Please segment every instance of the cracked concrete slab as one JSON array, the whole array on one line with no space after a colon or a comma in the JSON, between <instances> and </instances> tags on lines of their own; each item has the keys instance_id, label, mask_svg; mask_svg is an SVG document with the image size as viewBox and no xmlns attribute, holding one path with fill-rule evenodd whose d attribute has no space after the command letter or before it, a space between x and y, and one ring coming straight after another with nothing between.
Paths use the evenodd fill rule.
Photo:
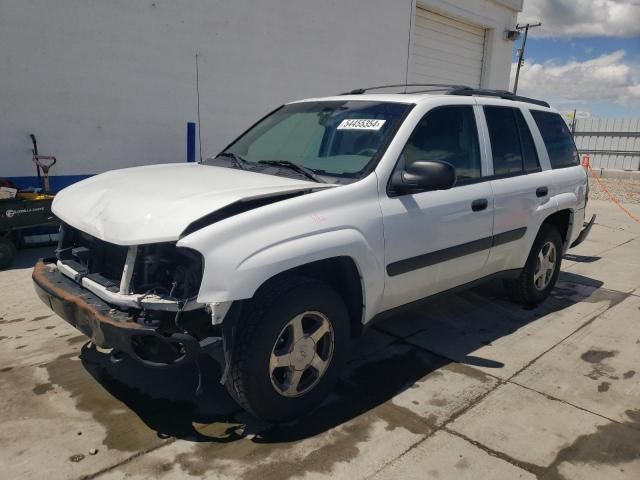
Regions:
<instances>
[{"instance_id":1,"label":"cracked concrete slab","mask_svg":"<svg viewBox=\"0 0 640 480\"><path fill-rule=\"evenodd\" d=\"M517 385L509 383L500 387L490 394L480 403L456 420L449 428L503 458L507 458L541 478L564 478L568 479L605 478L602 473L614 467L625 474L620 478L631 479L640 477L640 430L634 427L640 419L640 411L633 412L626 423L618 423ZM589 471L593 476L582 476Z\"/></svg>"},{"instance_id":2,"label":"cracked concrete slab","mask_svg":"<svg viewBox=\"0 0 640 480\"><path fill-rule=\"evenodd\" d=\"M630 296L621 303L610 309L585 328L568 339L514 378L515 382L564 400L617 421L624 422L629 420L627 412L640 408L640 303L640 297Z\"/></svg>"},{"instance_id":3,"label":"cracked concrete slab","mask_svg":"<svg viewBox=\"0 0 640 480\"><path fill-rule=\"evenodd\" d=\"M533 309L525 309L509 303L504 296L481 296L474 292L468 292L458 295L458 301L449 303L451 310L443 314L442 309L433 313L423 308L421 317L415 319L414 324L421 326L421 331L407 338L409 342L450 359L473 366L486 373L507 379L572 332L623 298L622 294L571 282L559 282L552 298Z\"/></svg>"},{"instance_id":4,"label":"cracked concrete slab","mask_svg":"<svg viewBox=\"0 0 640 480\"><path fill-rule=\"evenodd\" d=\"M393 397L391 401L394 405L412 413L435 427L439 427L448 421L454 416L472 405L474 401L494 388L498 383L497 379L465 365L450 363L440 368L414 384L409 388Z\"/></svg>"},{"instance_id":5,"label":"cracked concrete slab","mask_svg":"<svg viewBox=\"0 0 640 480\"><path fill-rule=\"evenodd\" d=\"M204 443L176 442L137 458L118 469L100 476L102 480L128 478L132 480L154 478L210 477L220 479L266 480L347 478L354 479L367 478L422 439L425 435L412 433L379 417L372 411L320 434L300 437L296 425L289 429L285 426L271 431L235 438L225 430L224 426L217 425L218 441L211 427L202 431L213 439Z\"/></svg>"},{"instance_id":6,"label":"cracked concrete slab","mask_svg":"<svg viewBox=\"0 0 640 480\"><path fill-rule=\"evenodd\" d=\"M547 398L541 394L513 384L505 384L487 396L484 400L457 419L448 428L480 443L490 449L524 464L530 465L532 469L551 467L561 450L568 447L581 436L594 434L598 427L610 423L606 419L575 408L565 403Z\"/></svg>"},{"instance_id":7,"label":"cracked concrete slab","mask_svg":"<svg viewBox=\"0 0 640 480\"><path fill-rule=\"evenodd\" d=\"M575 274L588 277L594 280L601 282L604 288L621 292L629 293L640 287L640 266L606 258L602 258L597 264L597 268L584 264L577 264L568 270L571 274Z\"/></svg>"},{"instance_id":8,"label":"cracked concrete slab","mask_svg":"<svg viewBox=\"0 0 640 480\"><path fill-rule=\"evenodd\" d=\"M444 431L439 431L433 436L424 441L388 465L374 476L372 480L393 480L400 479L405 480L442 479L471 480L495 480L536 479L535 475L521 468L484 451L459 437Z\"/></svg>"}]
</instances>

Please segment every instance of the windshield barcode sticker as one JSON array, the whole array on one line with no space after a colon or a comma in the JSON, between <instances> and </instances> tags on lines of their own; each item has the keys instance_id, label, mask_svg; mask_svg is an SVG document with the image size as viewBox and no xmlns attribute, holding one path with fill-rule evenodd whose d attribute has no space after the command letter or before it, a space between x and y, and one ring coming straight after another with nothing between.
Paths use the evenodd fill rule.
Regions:
<instances>
[{"instance_id":1,"label":"windshield barcode sticker","mask_svg":"<svg viewBox=\"0 0 640 480\"><path fill-rule=\"evenodd\" d=\"M341 122L337 128L339 130L344 130L348 129L357 130L372 130L376 131L380 129L384 124L387 120L373 119L346 119Z\"/></svg>"}]
</instances>

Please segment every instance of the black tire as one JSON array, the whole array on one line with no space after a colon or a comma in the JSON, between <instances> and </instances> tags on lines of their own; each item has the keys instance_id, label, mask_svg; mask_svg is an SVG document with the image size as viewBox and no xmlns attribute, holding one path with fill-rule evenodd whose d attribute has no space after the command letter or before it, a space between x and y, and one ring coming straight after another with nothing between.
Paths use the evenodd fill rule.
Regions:
<instances>
[{"instance_id":1,"label":"black tire","mask_svg":"<svg viewBox=\"0 0 640 480\"><path fill-rule=\"evenodd\" d=\"M16 256L16 247L14 243L7 237L0 237L0 270L7 268L12 264Z\"/></svg>"},{"instance_id":2,"label":"black tire","mask_svg":"<svg viewBox=\"0 0 640 480\"><path fill-rule=\"evenodd\" d=\"M513 301L528 306L536 306L547 298L556 284L560 272L562 256L562 239L556 227L550 224L544 223L542 225L531 250L524 268L518 278L505 281L505 288L509 296ZM544 288L540 288L536 287L534 277L539 264L538 257L541 251L550 241L553 244L556 252L554 264L554 270L548 282Z\"/></svg>"},{"instance_id":3,"label":"black tire","mask_svg":"<svg viewBox=\"0 0 640 480\"><path fill-rule=\"evenodd\" d=\"M257 417L272 422L285 422L310 412L324 400L334 387L346 358L350 336L350 324L347 311L340 296L323 282L305 277L288 277L271 282L261 289L242 311L232 349L226 386L232 397L245 409ZM294 317L308 311L315 311L324 315L331 325L333 336L333 348L324 374L318 376L310 390L295 397L284 396L276 388L270 367L270 358L277 341L281 340L285 328Z\"/></svg>"}]
</instances>

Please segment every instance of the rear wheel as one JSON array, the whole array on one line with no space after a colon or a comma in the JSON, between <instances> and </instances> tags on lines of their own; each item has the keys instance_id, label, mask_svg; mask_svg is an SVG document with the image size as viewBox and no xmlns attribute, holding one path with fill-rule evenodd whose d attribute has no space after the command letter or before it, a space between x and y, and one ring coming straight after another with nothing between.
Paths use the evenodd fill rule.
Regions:
<instances>
[{"instance_id":1,"label":"rear wheel","mask_svg":"<svg viewBox=\"0 0 640 480\"><path fill-rule=\"evenodd\" d=\"M13 262L15 258L16 254L16 247L14 243L7 237L0 237L0 269L4 269L9 267Z\"/></svg>"},{"instance_id":2,"label":"rear wheel","mask_svg":"<svg viewBox=\"0 0 640 480\"><path fill-rule=\"evenodd\" d=\"M347 311L340 296L323 282L303 277L290 277L263 288L252 300L240 319L231 356L227 386L230 393L242 407L262 419L278 422L286 421L309 412L321 403L334 386L344 362L349 340L349 321Z\"/></svg>"},{"instance_id":3,"label":"rear wheel","mask_svg":"<svg viewBox=\"0 0 640 480\"><path fill-rule=\"evenodd\" d=\"M533 245L525 266L518 278L505 281L505 286L511 299L519 303L531 306L539 304L547 298L556 284L560 271L562 255L562 239L556 227L549 224L543 224Z\"/></svg>"}]
</instances>

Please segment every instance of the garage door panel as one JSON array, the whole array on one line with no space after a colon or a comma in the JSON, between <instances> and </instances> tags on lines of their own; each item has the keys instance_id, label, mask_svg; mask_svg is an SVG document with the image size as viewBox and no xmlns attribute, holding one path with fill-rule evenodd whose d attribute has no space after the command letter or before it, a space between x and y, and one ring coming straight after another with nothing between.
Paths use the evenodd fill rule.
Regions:
<instances>
[{"instance_id":1,"label":"garage door panel","mask_svg":"<svg viewBox=\"0 0 640 480\"><path fill-rule=\"evenodd\" d=\"M425 48L442 50L455 49L462 51L467 55L471 57L481 59L484 51L484 44L482 43L473 44L453 37L448 37L446 43L442 42L443 36L437 32L423 31L416 31L414 34L414 47L417 50L421 50Z\"/></svg>"},{"instance_id":2,"label":"garage door panel","mask_svg":"<svg viewBox=\"0 0 640 480\"><path fill-rule=\"evenodd\" d=\"M472 76L458 75L454 78L449 74L445 76L438 74L438 69L432 69L429 74L414 74L413 80L417 83L442 83L463 85L470 86L472 85L476 75Z\"/></svg>"},{"instance_id":3,"label":"garage door panel","mask_svg":"<svg viewBox=\"0 0 640 480\"><path fill-rule=\"evenodd\" d=\"M411 68L411 78L417 81L445 83L462 83L476 87L480 85L484 54L485 30L480 27L455 20L424 9L418 8L416 12L416 16L414 29Z\"/></svg>"},{"instance_id":4,"label":"garage door panel","mask_svg":"<svg viewBox=\"0 0 640 480\"><path fill-rule=\"evenodd\" d=\"M456 57L464 59L469 63L473 63L475 65L482 64L482 51L476 52L470 50L462 46L450 44L446 45L435 45L431 48L419 47L414 48L414 54L424 56L435 56L438 58L448 55L452 58L456 58Z\"/></svg>"},{"instance_id":5,"label":"garage door panel","mask_svg":"<svg viewBox=\"0 0 640 480\"><path fill-rule=\"evenodd\" d=\"M442 15L436 13L426 9L418 7L416 10L416 18L438 23L449 26L472 33L478 34L482 34L483 30L482 27L459 21L455 19Z\"/></svg>"},{"instance_id":6,"label":"garage door panel","mask_svg":"<svg viewBox=\"0 0 640 480\"><path fill-rule=\"evenodd\" d=\"M412 75L412 81L428 83L439 83L460 84L473 87L477 81L477 76L476 72L468 73L457 71L453 71L449 69L445 72L441 66L429 66L419 65L418 67L421 71Z\"/></svg>"},{"instance_id":7,"label":"garage door panel","mask_svg":"<svg viewBox=\"0 0 640 480\"><path fill-rule=\"evenodd\" d=\"M437 32L444 35L475 43L480 39L484 39L484 30L479 28L473 31L469 31L464 29L465 24L457 21L457 25L444 24L436 21L432 21L423 17L416 17L416 25L428 30ZM440 18L446 18L441 16L440 16Z\"/></svg>"},{"instance_id":8,"label":"garage door panel","mask_svg":"<svg viewBox=\"0 0 640 480\"><path fill-rule=\"evenodd\" d=\"M465 75L472 79L477 78L477 69L467 64L460 64L446 60L422 57L416 57L415 61L415 65L428 70L432 71L435 69L441 70L443 72Z\"/></svg>"},{"instance_id":9,"label":"garage door panel","mask_svg":"<svg viewBox=\"0 0 640 480\"><path fill-rule=\"evenodd\" d=\"M462 70L456 68L445 62L434 63L426 63L414 64L414 70L411 76L412 82L437 83L463 84L472 87L476 87L479 83L477 71L470 70L466 69Z\"/></svg>"},{"instance_id":10,"label":"garage door panel","mask_svg":"<svg viewBox=\"0 0 640 480\"><path fill-rule=\"evenodd\" d=\"M484 40L484 35L465 35L463 32L449 28L441 28L436 24L428 25L430 24L416 23L415 28L415 33L419 35L428 35L440 43L443 42L447 43L452 42L461 45L466 45L470 47L483 46Z\"/></svg>"}]
</instances>

